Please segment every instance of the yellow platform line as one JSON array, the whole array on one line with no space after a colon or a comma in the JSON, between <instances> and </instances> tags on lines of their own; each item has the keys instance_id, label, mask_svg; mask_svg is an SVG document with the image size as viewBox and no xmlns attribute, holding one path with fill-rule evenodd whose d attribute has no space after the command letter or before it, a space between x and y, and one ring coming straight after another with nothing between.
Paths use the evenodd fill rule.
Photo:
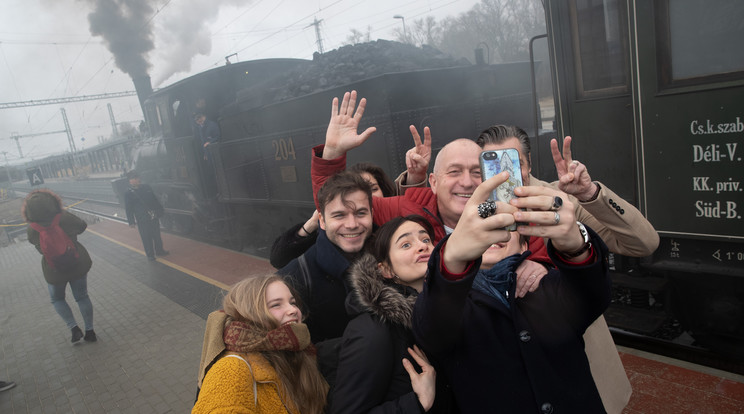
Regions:
<instances>
[{"instance_id":1,"label":"yellow platform line","mask_svg":"<svg viewBox=\"0 0 744 414\"><path fill-rule=\"evenodd\" d=\"M188 269L167 260L161 258L157 258L158 261L169 267L182 272L207 283L220 288L226 291L230 289L230 286ZM119 245L144 256L146 256L145 252L118 241L88 228L86 231Z\"/></svg>"}]
</instances>

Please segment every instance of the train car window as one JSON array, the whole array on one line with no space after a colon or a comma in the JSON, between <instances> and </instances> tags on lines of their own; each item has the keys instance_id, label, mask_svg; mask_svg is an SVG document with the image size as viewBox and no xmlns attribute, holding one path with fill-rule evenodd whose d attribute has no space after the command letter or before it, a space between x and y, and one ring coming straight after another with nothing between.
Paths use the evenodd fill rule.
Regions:
<instances>
[{"instance_id":1,"label":"train car window","mask_svg":"<svg viewBox=\"0 0 744 414\"><path fill-rule=\"evenodd\" d=\"M172 115L168 106L167 102L163 101L158 104L158 112L164 136L172 136L172 122L171 124Z\"/></svg>"},{"instance_id":2,"label":"train car window","mask_svg":"<svg viewBox=\"0 0 744 414\"><path fill-rule=\"evenodd\" d=\"M744 2L725 0L711 0L704 2L697 0L656 0L655 6L657 54L659 69L659 82L661 88L694 85L740 79L744 79L744 50L741 46L741 41L744 37Z\"/></svg>"},{"instance_id":3,"label":"train car window","mask_svg":"<svg viewBox=\"0 0 744 414\"><path fill-rule=\"evenodd\" d=\"M156 135L162 133L162 122L158 106L151 101L146 104L145 110L146 116L146 120L150 135Z\"/></svg>"},{"instance_id":4,"label":"train car window","mask_svg":"<svg viewBox=\"0 0 744 414\"><path fill-rule=\"evenodd\" d=\"M580 97L586 97L607 96L628 93L628 60L627 27L625 12L625 0L573 0L570 4L572 34L577 77L577 92Z\"/></svg>"}]
</instances>

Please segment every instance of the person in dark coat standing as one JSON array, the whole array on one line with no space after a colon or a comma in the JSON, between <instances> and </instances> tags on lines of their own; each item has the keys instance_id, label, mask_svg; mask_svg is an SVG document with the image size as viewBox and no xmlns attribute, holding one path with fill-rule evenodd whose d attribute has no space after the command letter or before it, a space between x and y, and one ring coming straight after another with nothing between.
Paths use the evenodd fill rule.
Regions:
<instances>
[{"instance_id":1,"label":"person in dark coat standing","mask_svg":"<svg viewBox=\"0 0 744 414\"><path fill-rule=\"evenodd\" d=\"M161 236L159 218L163 213L163 208L149 185L141 183L139 175L136 171L132 170L127 173L127 178L129 178L130 187L125 194L125 208L128 222L130 227L137 227L140 235L147 258L152 261L156 260L155 256L164 256L170 253L164 249Z\"/></svg>"},{"instance_id":2,"label":"person in dark coat standing","mask_svg":"<svg viewBox=\"0 0 744 414\"><path fill-rule=\"evenodd\" d=\"M608 271L607 248L598 235L575 220L573 204L564 193L544 187L519 187L516 192L519 197L506 204L498 202L495 208L482 207L491 191L508 178L508 173L502 173L480 184L468 202L454 232L439 244L429 260L429 274L414 309L413 328L415 339L433 360L441 362L435 368L449 380L461 413L604 413L605 409L590 371L582 337L586 328L609 306L611 285ZM539 289L520 298L515 298L515 270L529 254L521 236L538 231L549 239L548 254L557 267L544 276ZM492 249L500 251L503 258L487 271L479 272L481 257ZM518 233L502 230L516 221L533 224L518 226Z\"/></svg>"},{"instance_id":3,"label":"person in dark coat standing","mask_svg":"<svg viewBox=\"0 0 744 414\"><path fill-rule=\"evenodd\" d=\"M347 311L354 316L345 329L340 348L335 384L331 391L329 414L386 413L420 413L429 411L433 406L436 394L436 373L426 357L414 344L411 323L414 303L422 287L429 257L433 247L433 229L424 217L412 215L393 219L379 228L370 245L371 254L366 254L351 266L350 277L353 290L347 299ZM417 370L411 363L409 355L417 362Z\"/></svg>"},{"instance_id":4,"label":"person in dark coat standing","mask_svg":"<svg viewBox=\"0 0 744 414\"><path fill-rule=\"evenodd\" d=\"M22 210L22 215L28 223L37 223L42 226L47 227L51 225L56 216L60 214L59 223L60 227L74 244L77 251L78 257L72 266L63 270L57 269L49 265L48 261L42 255L41 264L44 277L47 282L53 306L72 333L71 342L75 343L83 338L90 343L97 340L93 325L93 306L87 291L87 275L92 265L92 261L85 247L77 241L77 236L85 231L88 223L62 208L61 199L54 193L46 189L38 189L29 193L24 202ZM85 335L80 329L68 304L65 299L66 287L68 283L84 320L85 328ZM40 253L42 252L40 235L38 231L29 226L27 230L28 240Z\"/></svg>"}]
</instances>

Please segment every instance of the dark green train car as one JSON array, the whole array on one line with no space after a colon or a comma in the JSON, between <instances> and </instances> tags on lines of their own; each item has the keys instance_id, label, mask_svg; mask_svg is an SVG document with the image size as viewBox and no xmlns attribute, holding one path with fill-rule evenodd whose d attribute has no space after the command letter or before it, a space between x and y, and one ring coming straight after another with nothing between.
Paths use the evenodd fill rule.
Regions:
<instances>
[{"instance_id":1,"label":"dark green train car","mask_svg":"<svg viewBox=\"0 0 744 414\"><path fill-rule=\"evenodd\" d=\"M744 27L744 3L733 0L702 1L692 0L546 0L546 18L555 94L557 135L573 137L574 156L586 164L592 176L606 183L643 212L661 235L661 244L653 256L641 260L616 257L615 300L607 315L608 323L622 331L711 351L730 359L720 367L741 373L744 359L744 135ZM673 356L686 358L687 349ZM539 173L549 175L550 167Z\"/></svg>"}]
</instances>

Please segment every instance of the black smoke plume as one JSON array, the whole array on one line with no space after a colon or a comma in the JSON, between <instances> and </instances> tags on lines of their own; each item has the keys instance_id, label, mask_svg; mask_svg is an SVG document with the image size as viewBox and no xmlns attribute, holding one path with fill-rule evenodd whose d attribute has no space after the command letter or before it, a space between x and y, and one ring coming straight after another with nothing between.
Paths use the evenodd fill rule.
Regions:
<instances>
[{"instance_id":1,"label":"black smoke plume","mask_svg":"<svg viewBox=\"0 0 744 414\"><path fill-rule=\"evenodd\" d=\"M107 47L114 56L117 67L134 78L147 76L151 66L147 55L154 47L152 28L150 21L154 12L149 0L89 0L93 7L93 11L88 16L91 34L102 37Z\"/></svg>"}]
</instances>

